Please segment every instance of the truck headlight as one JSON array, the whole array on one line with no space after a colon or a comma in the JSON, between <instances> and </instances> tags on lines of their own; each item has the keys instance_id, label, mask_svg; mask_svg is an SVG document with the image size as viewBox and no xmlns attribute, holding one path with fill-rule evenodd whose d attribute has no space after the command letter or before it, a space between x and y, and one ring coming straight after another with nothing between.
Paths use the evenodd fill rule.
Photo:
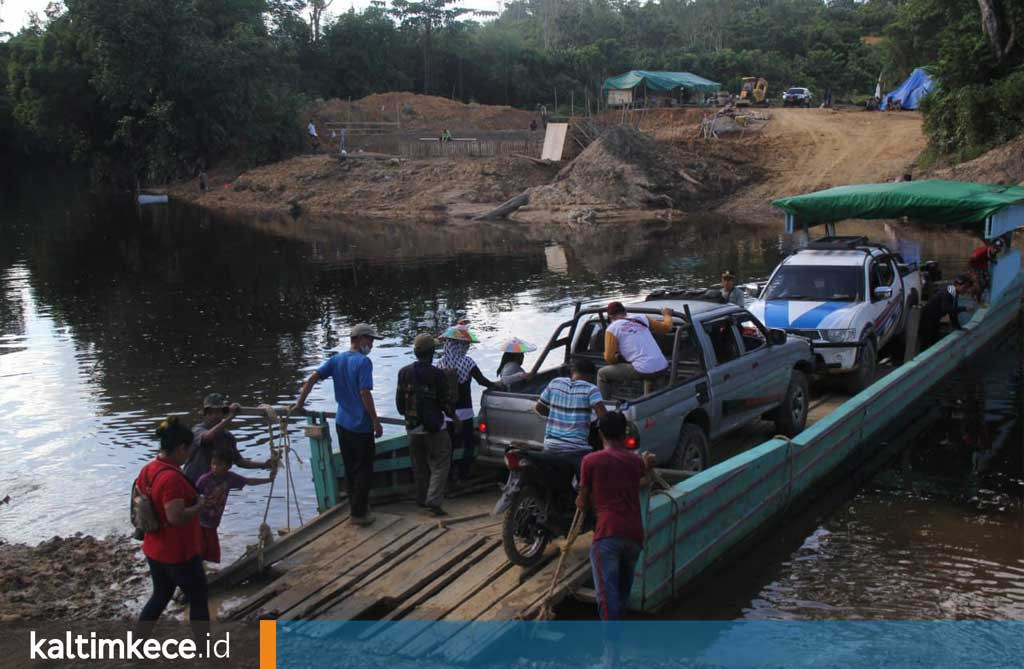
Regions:
<instances>
[{"instance_id":1,"label":"truck headlight","mask_svg":"<svg viewBox=\"0 0 1024 669\"><path fill-rule=\"evenodd\" d=\"M824 340L834 343L846 343L856 341L856 330L852 329L820 329L819 331Z\"/></svg>"}]
</instances>

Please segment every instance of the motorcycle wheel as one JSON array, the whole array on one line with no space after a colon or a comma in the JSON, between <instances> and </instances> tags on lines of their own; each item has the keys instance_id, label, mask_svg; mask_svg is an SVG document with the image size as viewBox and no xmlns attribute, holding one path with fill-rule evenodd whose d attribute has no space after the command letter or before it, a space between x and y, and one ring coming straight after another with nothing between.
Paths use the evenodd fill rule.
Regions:
<instances>
[{"instance_id":1,"label":"motorcycle wheel","mask_svg":"<svg viewBox=\"0 0 1024 669\"><path fill-rule=\"evenodd\" d=\"M502 537L504 550L510 562L518 566L529 567L536 565L543 559L545 550L550 539L548 531L543 524L545 503L540 493L532 487L526 487L516 495L504 516Z\"/></svg>"}]
</instances>

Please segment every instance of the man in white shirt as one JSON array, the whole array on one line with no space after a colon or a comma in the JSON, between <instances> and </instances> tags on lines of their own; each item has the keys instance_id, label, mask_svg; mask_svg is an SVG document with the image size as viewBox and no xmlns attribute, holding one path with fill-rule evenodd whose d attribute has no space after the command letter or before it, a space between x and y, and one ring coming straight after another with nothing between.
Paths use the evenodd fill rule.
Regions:
<instances>
[{"instance_id":1,"label":"man in white shirt","mask_svg":"<svg viewBox=\"0 0 1024 669\"><path fill-rule=\"evenodd\" d=\"M663 308L661 320L652 320L642 313L630 317L621 302L611 302L607 309L610 322L605 334L604 358L608 364L599 370L597 384L603 398L611 399L612 383L637 379L646 380L658 376L668 368L668 362L652 334L666 334L671 331L673 323L671 309Z\"/></svg>"},{"instance_id":2,"label":"man in white shirt","mask_svg":"<svg viewBox=\"0 0 1024 669\"><path fill-rule=\"evenodd\" d=\"M318 149L319 145L319 141L316 128L314 121L310 119L307 130L309 136L312 149L315 153Z\"/></svg>"}]
</instances>

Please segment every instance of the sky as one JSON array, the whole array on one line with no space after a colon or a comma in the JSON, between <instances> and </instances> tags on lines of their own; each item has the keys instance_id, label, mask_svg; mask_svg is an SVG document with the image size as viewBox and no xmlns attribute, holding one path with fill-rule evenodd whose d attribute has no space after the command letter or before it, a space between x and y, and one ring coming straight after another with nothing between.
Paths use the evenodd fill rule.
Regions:
<instances>
[{"instance_id":1,"label":"sky","mask_svg":"<svg viewBox=\"0 0 1024 669\"><path fill-rule=\"evenodd\" d=\"M36 12L41 17L50 0L2 0L0 7L0 31L15 33L28 23L27 12ZM351 7L362 9L370 4L369 0L335 0L328 11L335 14L346 12ZM457 4L473 7L477 9L498 11L503 3L502 0L463 0Z\"/></svg>"}]
</instances>

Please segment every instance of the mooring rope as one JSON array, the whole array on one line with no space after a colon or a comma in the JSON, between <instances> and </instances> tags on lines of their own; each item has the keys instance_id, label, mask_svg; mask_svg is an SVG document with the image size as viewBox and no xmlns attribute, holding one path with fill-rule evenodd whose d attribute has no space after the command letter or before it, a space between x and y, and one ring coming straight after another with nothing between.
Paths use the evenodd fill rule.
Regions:
<instances>
[{"instance_id":1,"label":"mooring rope","mask_svg":"<svg viewBox=\"0 0 1024 669\"><path fill-rule=\"evenodd\" d=\"M565 542L561 547L559 559L547 592L544 597L543 604L536 618L541 621L552 620L554 616L553 608L551 602L555 590L563 567L565 558L582 529L585 513L583 509L577 508L574 517L573 521Z\"/></svg>"},{"instance_id":2,"label":"mooring rope","mask_svg":"<svg viewBox=\"0 0 1024 669\"><path fill-rule=\"evenodd\" d=\"M292 452L290 436L288 428L288 416L279 417L272 406L264 404L258 407L264 414L267 420L269 445L272 463L272 476L262 519L259 529L258 558L259 570L264 568L264 551L274 541L273 533L267 521L276 482L276 475L283 451L284 459L286 494L285 498L286 518L286 533L291 533L291 504L295 506L300 525L304 523L290 464ZM280 429L280 445L275 444L274 426L276 422ZM304 461L295 453L295 457L301 466Z\"/></svg>"}]
</instances>

